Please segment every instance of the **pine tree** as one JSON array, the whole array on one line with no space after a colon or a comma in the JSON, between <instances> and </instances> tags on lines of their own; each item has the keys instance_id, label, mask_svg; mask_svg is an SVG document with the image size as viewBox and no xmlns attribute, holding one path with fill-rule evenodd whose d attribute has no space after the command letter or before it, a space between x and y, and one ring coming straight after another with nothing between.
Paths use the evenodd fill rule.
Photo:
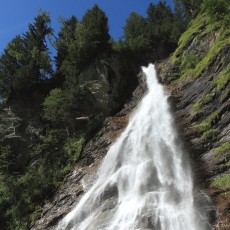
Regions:
<instances>
[{"instance_id":1,"label":"pine tree","mask_svg":"<svg viewBox=\"0 0 230 230\"><path fill-rule=\"evenodd\" d=\"M65 59L68 58L69 54L68 47L76 38L76 29L78 21L76 17L74 16L73 16L69 18L71 19L63 20L62 21L62 26L60 31L58 35L58 38L56 42L57 52L57 56L55 57L57 70L59 74L62 65Z\"/></svg>"},{"instance_id":2,"label":"pine tree","mask_svg":"<svg viewBox=\"0 0 230 230\"><path fill-rule=\"evenodd\" d=\"M29 25L28 31L22 36L16 36L7 46L0 58L0 82L1 96L6 97L13 91L21 90L22 88L30 86L45 78L51 74L52 70L51 61L49 56L49 52L46 44L45 37L53 31L49 25L51 20L47 14L43 12L36 17L34 23Z\"/></svg>"},{"instance_id":3,"label":"pine tree","mask_svg":"<svg viewBox=\"0 0 230 230\"><path fill-rule=\"evenodd\" d=\"M136 52L143 52L149 48L150 41L147 36L147 22L145 18L141 16L136 13L131 13L129 17L126 22L126 24L124 28L124 36L126 43L129 48L130 49Z\"/></svg>"}]
</instances>

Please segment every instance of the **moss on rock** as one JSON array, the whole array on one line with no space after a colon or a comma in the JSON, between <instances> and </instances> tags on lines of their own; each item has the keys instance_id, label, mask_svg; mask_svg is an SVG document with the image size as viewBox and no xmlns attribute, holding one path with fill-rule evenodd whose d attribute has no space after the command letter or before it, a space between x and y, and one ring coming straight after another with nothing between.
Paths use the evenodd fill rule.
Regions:
<instances>
[{"instance_id":1,"label":"moss on rock","mask_svg":"<svg viewBox=\"0 0 230 230\"><path fill-rule=\"evenodd\" d=\"M230 173L226 174L217 178L214 179L211 184L212 187L216 187L220 189L225 189L230 187L230 174L228 174Z\"/></svg>"}]
</instances>

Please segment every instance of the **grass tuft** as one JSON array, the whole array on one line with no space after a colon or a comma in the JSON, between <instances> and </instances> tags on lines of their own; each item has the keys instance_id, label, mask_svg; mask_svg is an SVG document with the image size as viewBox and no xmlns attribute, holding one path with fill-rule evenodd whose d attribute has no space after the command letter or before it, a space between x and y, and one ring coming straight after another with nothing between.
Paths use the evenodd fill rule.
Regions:
<instances>
[{"instance_id":1,"label":"grass tuft","mask_svg":"<svg viewBox=\"0 0 230 230\"><path fill-rule=\"evenodd\" d=\"M227 142L223 144L222 145L215 149L214 153L219 155L220 154L227 153L225 152L230 152L230 142Z\"/></svg>"},{"instance_id":2,"label":"grass tuft","mask_svg":"<svg viewBox=\"0 0 230 230\"><path fill-rule=\"evenodd\" d=\"M230 80L230 64L227 65L227 66L222 72L214 81L213 83L216 85L218 91L222 90L227 84Z\"/></svg>"},{"instance_id":3,"label":"grass tuft","mask_svg":"<svg viewBox=\"0 0 230 230\"><path fill-rule=\"evenodd\" d=\"M224 175L220 177L213 180L211 184L212 187L216 187L221 189L225 189L230 187L230 174L225 174L227 175Z\"/></svg>"},{"instance_id":4,"label":"grass tuft","mask_svg":"<svg viewBox=\"0 0 230 230\"><path fill-rule=\"evenodd\" d=\"M212 124L214 120L218 117L218 113L219 112L215 111L199 124L194 126L196 127L194 128L196 128L200 131L205 132L211 129L212 129Z\"/></svg>"},{"instance_id":5,"label":"grass tuft","mask_svg":"<svg viewBox=\"0 0 230 230\"><path fill-rule=\"evenodd\" d=\"M189 29L184 32L181 37L178 44L178 47L174 53L172 57L172 61L174 62L177 60L178 56L189 41L194 38L197 34L201 32L202 28L204 28L208 21L208 17L206 15L202 14L199 14L196 19L192 20L189 26Z\"/></svg>"},{"instance_id":6,"label":"grass tuft","mask_svg":"<svg viewBox=\"0 0 230 230\"><path fill-rule=\"evenodd\" d=\"M216 129L210 129L206 131L205 131L202 136L201 139L204 140L211 139L212 138L213 139L217 136L218 132Z\"/></svg>"}]
</instances>

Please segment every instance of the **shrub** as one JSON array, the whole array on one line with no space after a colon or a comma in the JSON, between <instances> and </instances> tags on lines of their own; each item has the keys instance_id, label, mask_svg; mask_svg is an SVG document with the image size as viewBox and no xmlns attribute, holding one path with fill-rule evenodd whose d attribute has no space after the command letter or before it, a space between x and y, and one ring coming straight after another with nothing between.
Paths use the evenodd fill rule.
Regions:
<instances>
[{"instance_id":1,"label":"shrub","mask_svg":"<svg viewBox=\"0 0 230 230\"><path fill-rule=\"evenodd\" d=\"M230 5L229 1L223 0L205 0L202 5L202 10L208 12L209 16L215 20L225 20L229 19L230 9Z\"/></svg>"},{"instance_id":2,"label":"shrub","mask_svg":"<svg viewBox=\"0 0 230 230\"><path fill-rule=\"evenodd\" d=\"M61 89L56 88L52 90L51 89L49 96L47 97L46 98L43 104L44 110L44 118L54 123L63 122L65 122L67 119L68 115L66 107L67 102L63 92Z\"/></svg>"}]
</instances>

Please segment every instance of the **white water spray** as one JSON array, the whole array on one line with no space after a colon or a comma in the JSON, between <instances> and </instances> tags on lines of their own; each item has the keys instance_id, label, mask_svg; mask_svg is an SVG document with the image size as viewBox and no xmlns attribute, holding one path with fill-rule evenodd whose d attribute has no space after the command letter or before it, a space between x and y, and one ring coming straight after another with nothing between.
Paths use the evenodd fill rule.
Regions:
<instances>
[{"instance_id":1,"label":"white water spray","mask_svg":"<svg viewBox=\"0 0 230 230\"><path fill-rule=\"evenodd\" d=\"M59 230L130 230L139 229L170 230L200 230L207 229L206 224L202 221L198 212L195 208L192 193L193 185L189 166L184 159L182 150L176 141L176 136L166 96L162 86L158 83L154 67L151 63L148 68L142 68L147 78L148 92L141 102L138 108L130 120L126 129L118 139L111 147L106 156L98 173L98 179L92 187L83 197L79 203L59 224L57 228Z\"/></svg>"}]
</instances>

